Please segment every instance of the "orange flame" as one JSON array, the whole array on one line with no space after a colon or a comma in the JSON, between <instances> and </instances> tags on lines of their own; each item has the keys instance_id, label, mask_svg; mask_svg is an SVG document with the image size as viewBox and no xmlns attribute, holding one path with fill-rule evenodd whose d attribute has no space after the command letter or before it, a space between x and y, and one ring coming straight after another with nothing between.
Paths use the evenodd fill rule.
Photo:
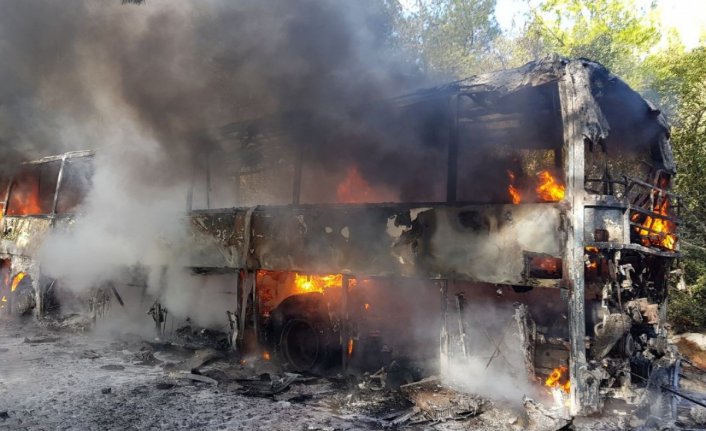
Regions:
<instances>
[{"instance_id":1,"label":"orange flame","mask_svg":"<svg viewBox=\"0 0 706 431\"><path fill-rule=\"evenodd\" d=\"M296 293L322 292L328 288L340 288L343 282L343 278L342 274L322 275L303 275L296 273L294 280Z\"/></svg>"},{"instance_id":2,"label":"orange flame","mask_svg":"<svg viewBox=\"0 0 706 431\"><path fill-rule=\"evenodd\" d=\"M268 351L264 351L262 355L262 359L265 361L270 361L271 357L269 352Z\"/></svg>"},{"instance_id":3,"label":"orange flame","mask_svg":"<svg viewBox=\"0 0 706 431\"><path fill-rule=\"evenodd\" d=\"M29 181L21 181L15 182L12 188L7 210L7 215L17 216L42 214L42 208L39 199L39 183L35 180Z\"/></svg>"},{"instance_id":4,"label":"orange flame","mask_svg":"<svg viewBox=\"0 0 706 431\"><path fill-rule=\"evenodd\" d=\"M511 182L508 186L508 192L511 198L511 200L514 205L518 205L521 201L521 195L518 189L514 186L515 179L515 175L512 171L508 170L507 173Z\"/></svg>"},{"instance_id":5,"label":"orange flame","mask_svg":"<svg viewBox=\"0 0 706 431\"><path fill-rule=\"evenodd\" d=\"M354 349L354 340L351 338L349 338L347 344L347 353L348 357L351 357L353 353Z\"/></svg>"},{"instance_id":6,"label":"orange flame","mask_svg":"<svg viewBox=\"0 0 706 431\"><path fill-rule=\"evenodd\" d=\"M565 186L560 182L547 170L544 170L538 173L537 185L535 189L536 194L539 201L548 202L554 202L561 201L565 195ZM508 170L507 172L510 182L507 189L511 199L511 202L516 205L522 202L522 194L515 184L516 177L513 171Z\"/></svg>"},{"instance_id":7,"label":"orange flame","mask_svg":"<svg viewBox=\"0 0 706 431\"><path fill-rule=\"evenodd\" d=\"M2 297L1 301L4 302L8 302L7 298L6 296L2 296Z\"/></svg>"},{"instance_id":8,"label":"orange flame","mask_svg":"<svg viewBox=\"0 0 706 431\"><path fill-rule=\"evenodd\" d=\"M536 189L536 191L540 200L550 202L561 201L565 195L565 186L556 180L548 170L543 170L538 174L539 178L539 184Z\"/></svg>"},{"instance_id":9,"label":"orange flame","mask_svg":"<svg viewBox=\"0 0 706 431\"><path fill-rule=\"evenodd\" d=\"M18 286L25 277L27 275L23 272L19 272L14 278L12 282L11 288L11 292L14 292L17 288Z\"/></svg>"},{"instance_id":10,"label":"orange flame","mask_svg":"<svg viewBox=\"0 0 706 431\"><path fill-rule=\"evenodd\" d=\"M347 168L346 176L341 183L337 185L336 193L337 203L369 203L392 202L399 200L393 191L384 187L380 187L373 189L362 175L357 166L353 165Z\"/></svg>"},{"instance_id":11,"label":"orange flame","mask_svg":"<svg viewBox=\"0 0 706 431\"><path fill-rule=\"evenodd\" d=\"M639 234L642 238L642 244L646 246L652 245L668 249L669 250L675 250L677 239L673 233L675 229L674 223L668 220L661 218L647 215L641 225L645 229L636 228ZM669 200L665 198L662 204L655 204L653 211L658 214L664 216L669 216ZM641 214L636 212L631 217L634 222L638 221Z\"/></svg>"},{"instance_id":12,"label":"orange flame","mask_svg":"<svg viewBox=\"0 0 706 431\"><path fill-rule=\"evenodd\" d=\"M567 374L568 370L566 366L561 366L552 370L552 372L549 376L545 381L545 386L552 388L556 388L560 389L566 393L570 393L570 382Z\"/></svg>"},{"instance_id":13,"label":"orange flame","mask_svg":"<svg viewBox=\"0 0 706 431\"><path fill-rule=\"evenodd\" d=\"M370 196L372 193L372 189L365 179L364 179L356 166L352 166L348 168L346 178L337 186L337 201L343 203L364 203L368 201Z\"/></svg>"}]
</instances>

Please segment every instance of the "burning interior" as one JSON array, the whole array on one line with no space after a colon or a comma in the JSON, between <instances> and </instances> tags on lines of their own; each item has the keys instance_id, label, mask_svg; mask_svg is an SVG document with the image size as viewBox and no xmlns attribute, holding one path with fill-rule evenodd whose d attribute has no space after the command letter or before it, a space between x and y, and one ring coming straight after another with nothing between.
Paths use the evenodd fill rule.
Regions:
<instances>
[{"instance_id":1,"label":"burning interior","mask_svg":"<svg viewBox=\"0 0 706 431\"><path fill-rule=\"evenodd\" d=\"M669 271L678 253L679 198L668 190L675 171L670 149L668 126L659 111L598 64L583 60L548 59L515 69L480 76L391 100L373 102L344 120L323 112L289 112L222 127L220 147L195 161L193 181L187 199L191 232L188 266L196 278L224 280L232 289L222 306L229 319L233 345L297 371L324 372L343 369L374 370L405 359L421 375L438 372L451 378L497 369L547 390L574 414L600 411L608 398L635 402L649 382L667 382L675 376L675 356L666 342L664 325ZM1 249L4 298L14 297L12 278L25 273L35 306L25 309L41 314L56 306L59 281L44 278L35 251L45 232L66 221L90 183L90 153L78 153L29 164L5 186ZM152 312L159 325L165 318L158 294ZM399 383L419 378L409 370Z\"/></svg>"}]
</instances>

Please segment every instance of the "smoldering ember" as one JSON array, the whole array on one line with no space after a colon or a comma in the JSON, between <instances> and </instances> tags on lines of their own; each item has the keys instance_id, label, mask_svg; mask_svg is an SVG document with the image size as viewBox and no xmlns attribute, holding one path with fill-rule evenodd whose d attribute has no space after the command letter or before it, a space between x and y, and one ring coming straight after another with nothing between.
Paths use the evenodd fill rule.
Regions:
<instances>
[{"instance_id":1,"label":"smoldering ember","mask_svg":"<svg viewBox=\"0 0 706 431\"><path fill-rule=\"evenodd\" d=\"M386 1L280 0L167 0L108 2L32 0L0 3L0 325L0 428L24 430L75 429L372 430L385 429L616 430L702 429L706 424L706 357L698 334L676 336L667 317L667 302L681 275L683 199L671 189L677 174L667 115L598 61L552 54L512 67L498 63L466 79L430 72L411 59L390 14L409 20L427 6Z\"/></svg>"}]
</instances>

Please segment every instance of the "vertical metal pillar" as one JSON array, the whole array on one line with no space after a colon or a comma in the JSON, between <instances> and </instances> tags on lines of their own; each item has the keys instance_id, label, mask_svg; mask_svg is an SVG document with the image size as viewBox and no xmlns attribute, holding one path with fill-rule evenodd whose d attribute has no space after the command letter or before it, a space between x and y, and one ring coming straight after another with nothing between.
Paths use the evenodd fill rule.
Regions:
<instances>
[{"instance_id":1,"label":"vertical metal pillar","mask_svg":"<svg viewBox=\"0 0 706 431\"><path fill-rule=\"evenodd\" d=\"M348 348L348 344L351 338L349 317L349 294L350 276L344 274L342 278L341 297L341 311L340 309L341 317L340 344L342 352L342 368L344 375L347 370L349 362Z\"/></svg>"},{"instance_id":2,"label":"vertical metal pillar","mask_svg":"<svg viewBox=\"0 0 706 431\"><path fill-rule=\"evenodd\" d=\"M580 60L570 62L566 67L566 74L558 81L563 128L564 170L567 184L565 200L569 207L564 213L566 225L565 250L563 262L563 277L565 286L568 290L568 312L570 351L569 366L571 385L569 410L571 415L577 415L583 412L586 400L590 398L589 385L585 378L588 372L585 341L585 288L583 256L584 252L584 206L585 188L584 179L586 139L598 140L603 134L602 115L590 91L590 71Z\"/></svg>"},{"instance_id":3,"label":"vertical metal pillar","mask_svg":"<svg viewBox=\"0 0 706 431\"><path fill-rule=\"evenodd\" d=\"M440 335L440 372L441 376L447 375L449 370L449 342L448 319L448 280L442 280L439 282L440 288L441 322Z\"/></svg>"}]
</instances>

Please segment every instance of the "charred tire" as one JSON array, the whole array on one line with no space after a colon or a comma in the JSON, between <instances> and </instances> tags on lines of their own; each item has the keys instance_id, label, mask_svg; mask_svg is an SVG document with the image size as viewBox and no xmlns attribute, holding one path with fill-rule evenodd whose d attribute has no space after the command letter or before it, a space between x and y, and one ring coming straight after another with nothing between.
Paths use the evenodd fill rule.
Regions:
<instances>
[{"instance_id":1,"label":"charred tire","mask_svg":"<svg viewBox=\"0 0 706 431\"><path fill-rule=\"evenodd\" d=\"M17 316L24 316L31 315L36 306L35 291L33 287L31 278L27 275L19 284L13 295L12 313Z\"/></svg>"},{"instance_id":2,"label":"charred tire","mask_svg":"<svg viewBox=\"0 0 706 431\"><path fill-rule=\"evenodd\" d=\"M276 354L278 358L287 369L299 372L322 372L333 365L335 358L340 357L334 353L340 352L338 333L328 314L327 307L322 295L318 293L313 293L293 296L286 299L272 312L268 326L268 340Z\"/></svg>"}]
</instances>

